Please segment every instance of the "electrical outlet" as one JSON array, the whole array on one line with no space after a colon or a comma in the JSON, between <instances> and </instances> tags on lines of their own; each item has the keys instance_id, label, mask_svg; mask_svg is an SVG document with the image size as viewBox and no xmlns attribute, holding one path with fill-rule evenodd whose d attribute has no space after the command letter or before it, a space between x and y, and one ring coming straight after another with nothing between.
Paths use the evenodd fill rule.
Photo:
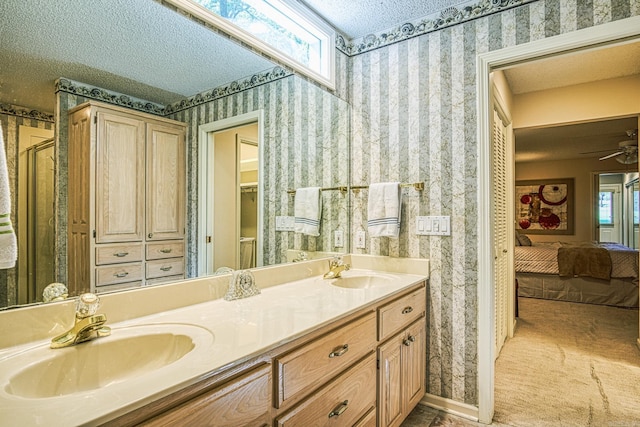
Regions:
<instances>
[{"instance_id":1,"label":"electrical outlet","mask_svg":"<svg viewBox=\"0 0 640 427\"><path fill-rule=\"evenodd\" d=\"M361 230L356 232L355 237L355 247L358 249L365 249L366 247L366 232Z\"/></svg>"},{"instance_id":2,"label":"electrical outlet","mask_svg":"<svg viewBox=\"0 0 640 427\"><path fill-rule=\"evenodd\" d=\"M344 245L344 232L341 230L335 230L334 233L334 246L338 248L342 248Z\"/></svg>"}]
</instances>

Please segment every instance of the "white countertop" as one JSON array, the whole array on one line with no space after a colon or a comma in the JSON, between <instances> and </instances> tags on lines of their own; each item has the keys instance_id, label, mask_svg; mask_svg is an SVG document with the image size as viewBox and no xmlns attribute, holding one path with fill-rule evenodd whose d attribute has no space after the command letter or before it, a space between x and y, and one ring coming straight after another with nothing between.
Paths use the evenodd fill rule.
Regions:
<instances>
[{"instance_id":1,"label":"white countertop","mask_svg":"<svg viewBox=\"0 0 640 427\"><path fill-rule=\"evenodd\" d=\"M134 379L109 384L97 389L74 394L44 398L24 398L7 393L4 387L10 377L30 363L28 350L37 347L42 351L51 352L52 357L62 351L77 351L74 347L53 350L48 348L50 339L25 344L2 350L0 356L0 426L44 425L49 426L92 425L107 421L183 388L198 381L203 375L245 361L292 340L376 301L383 299L426 279L426 275L393 272L394 285L361 289L346 289L333 286L319 275L262 289L260 295L233 301L218 299L115 323L108 323L112 329L112 336L96 340L117 339L119 332L136 325L177 324L194 325L204 330L195 349L177 361L158 370L140 375ZM357 274L358 270L351 270L351 274Z\"/></svg>"}]
</instances>

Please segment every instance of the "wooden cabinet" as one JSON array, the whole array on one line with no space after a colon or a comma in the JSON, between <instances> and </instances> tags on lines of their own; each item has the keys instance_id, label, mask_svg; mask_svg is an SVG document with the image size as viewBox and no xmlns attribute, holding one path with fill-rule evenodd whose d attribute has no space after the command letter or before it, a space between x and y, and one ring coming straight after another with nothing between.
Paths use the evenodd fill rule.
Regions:
<instances>
[{"instance_id":1,"label":"wooden cabinet","mask_svg":"<svg viewBox=\"0 0 640 427\"><path fill-rule=\"evenodd\" d=\"M69 112L68 169L69 173L68 196L68 286L74 293L89 292L101 292L149 284L146 279L177 278L184 277L184 256L185 180L185 124L97 102L90 102L77 107ZM154 245L152 249L147 249L147 245Z\"/></svg>"},{"instance_id":2,"label":"wooden cabinet","mask_svg":"<svg viewBox=\"0 0 640 427\"><path fill-rule=\"evenodd\" d=\"M169 426L173 425L283 427L312 426L355 426L360 427L399 426L425 393L426 352L425 283L421 283L401 294L370 305L287 343L282 344L255 358L210 375L206 379L111 421L109 425L122 425ZM174 252L158 252L159 248L169 249L161 242L148 246L147 259L156 254L171 254ZM386 339L377 340L378 333Z\"/></svg>"},{"instance_id":3,"label":"wooden cabinet","mask_svg":"<svg viewBox=\"0 0 640 427\"><path fill-rule=\"evenodd\" d=\"M144 426L197 426L226 427L271 425L269 420L271 403L271 368L269 364L249 371L221 386L202 394L139 425Z\"/></svg>"},{"instance_id":4,"label":"wooden cabinet","mask_svg":"<svg viewBox=\"0 0 640 427\"><path fill-rule=\"evenodd\" d=\"M315 426L352 426L376 406L376 360L375 353L371 351L370 355L344 373L338 376L328 384L310 397L278 419L276 425L280 427Z\"/></svg>"},{"instance_id":5,"label":"wooden cabinet","mask_svg":"<svg viewBox=\"0 0 640 427\"><path fill-rule=\"evenodd\" d=\"M386 338L395 332L400 331L378 347L378 427L399 426L425 394L426 346L426 321L425 317L426 299L425 287L423 287L405 296L378 309L379 331L381 337Z\"/></svg>"},{"instance_id":6,"label":"wooden cabinet","mask_svg":"<svg viewBox=\"0 0 640 427\"><path fill-rule=\"evenodd\" d=\"M339 328L330 331L325 335L280 357L276 358L275 363L278 381L278 399L277 403L279 407L300 393L307 394L315 389L327 379L332 377L374 350L376 345L375 333L376 329L376 315L372 312Z\"/></svg>"}]
</instances>

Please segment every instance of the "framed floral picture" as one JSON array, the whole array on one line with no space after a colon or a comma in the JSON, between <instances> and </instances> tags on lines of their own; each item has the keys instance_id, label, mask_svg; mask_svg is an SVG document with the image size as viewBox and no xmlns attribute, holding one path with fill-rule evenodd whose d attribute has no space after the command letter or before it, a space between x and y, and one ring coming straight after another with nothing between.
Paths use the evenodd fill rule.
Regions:
<instances>
[{"instance_id":1,"label":"framed floral picture","mask_svg":"<svg viewBox=\"0 0 640 427\"><path fill-rule=\"evenodd\" d=\"M546 234L569 235L574 234L574 181L571 177L564 179L549 179L517 181L515 187L515 201L516 229L526 234Z\"/></svg>"}]
</instances>

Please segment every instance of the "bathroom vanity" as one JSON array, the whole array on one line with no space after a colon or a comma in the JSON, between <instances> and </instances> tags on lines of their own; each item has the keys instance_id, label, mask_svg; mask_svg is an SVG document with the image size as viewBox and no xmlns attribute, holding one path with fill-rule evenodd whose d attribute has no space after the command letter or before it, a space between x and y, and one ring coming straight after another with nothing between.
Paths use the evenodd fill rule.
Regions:
<instances>
[{"instance_id":1,"label":"bathroom vanity","mask_svg":"<svg viewBox=\"0 0 640 427\"><path fill-rule=\"evenodd\" d=\"M280 426L327 425L398 426L425 394L426 340L426 293L428 261L354 255L344 257L354 267L337 279L322 279L328 264L326 260L315 260L253 270L256 280L261 286L261 295L229 302L222 299L229 276L212 277L103 296L103 312L114 319L130 317L119 322L110 321L113 335L63 350L84 351L81 346L100 346L121 339L126 330L135 340L135 330L140 331L140 337L171 335L162 347L172 349L163 366L119 379L100 387L43 398L12 395L12 385L4 386L0 397L1 425L29 424L58 425L150 425ZM46 342L41 341L0 349L0 363L2 383L10 383L26 369L18 361L35 348L44 353L39 358L56 357ZM172 295L181 307L133 317L121 305L126 300L169 303ZM56 409L73 401L83 402L61 419ZM193 337L191 350L175 338L183 336ZM146 351L141 347L137 359L144 359ZM203 299L209 298L191 305L188 298Z\"/></svg>"}]
</instances>

